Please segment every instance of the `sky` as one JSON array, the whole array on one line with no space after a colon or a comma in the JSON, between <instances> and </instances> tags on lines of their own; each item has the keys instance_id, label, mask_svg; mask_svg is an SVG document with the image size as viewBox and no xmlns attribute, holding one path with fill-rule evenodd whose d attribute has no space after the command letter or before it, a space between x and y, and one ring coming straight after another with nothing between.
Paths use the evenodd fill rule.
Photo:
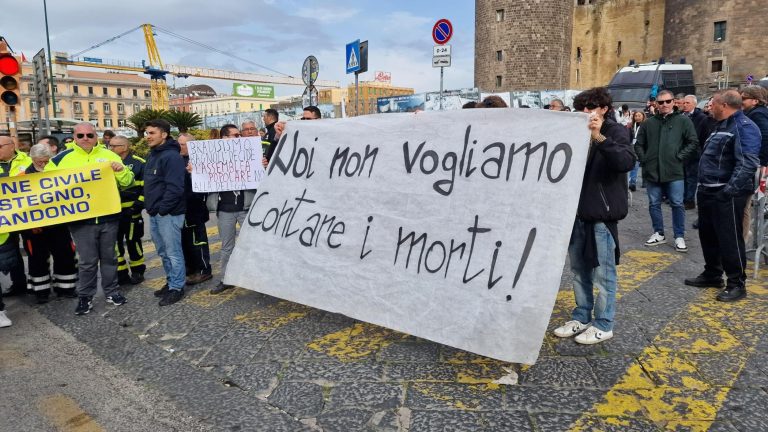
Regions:
<instances>
[{"instance_id":1,"label":"sky","mask_svg":"<svg viewBox=\"0 0 768 432\"><path fill-rule=\"evenodd\" d=\"M445 69L444 82L445 90L473 87L474 51L474 1L394 0L389 1L243 0L137 0L125 1L103 0L47 0L51 50L74 54L138 26L147 23L245 59L250 63L180 40L161 31L154 37L163 62L177 65L210 67L229 70L275 75L275 71L300 78L302 62L309 55L315 55L320 65L319 79L339 81L342 87L354 82L354 74L345 75L345 45L357 39L369 41L369 72L360 75L360 81L373 79L374 71L390 72L394 86L412 87L418 92L439 90L440 68L433 68L431 60L434 43L431 36L432 27L439 18L447 18L453 23L452 66ZM17 54L22 51L29 61L46 44L43 0L15 1L12 14L2 16L0 31ZM90 57L135 62L148 59L143 32L139 29L82 55ZM209 84L219 93L231 93L232 82L219 80L181 79L168 76L169 87L203 83ZM304 87L287 86L275 88L278 96L301 95Z\"/></svg>"}]
</instances>

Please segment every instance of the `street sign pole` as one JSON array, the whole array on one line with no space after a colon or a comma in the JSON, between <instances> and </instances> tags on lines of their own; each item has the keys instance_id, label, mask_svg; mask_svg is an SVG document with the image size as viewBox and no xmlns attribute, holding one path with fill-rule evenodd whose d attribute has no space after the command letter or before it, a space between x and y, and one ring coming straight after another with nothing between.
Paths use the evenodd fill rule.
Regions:
<instances>
[{"instance_id":1,"label":"street sign pole","mask_svg":"<svg viewBox=\"0 0 768 432\"><path fill-rule=\"evenodd\" d=\"M439 110L443 110L443 75L444 67L440 66L440 84L439 105Z\"/></svg>"},{"instance_id":2,"label":"street sign pole","mask_svg":"<svg viewBox=\"0 0 768 432\"><path fill-rule=\"evenodd\" d=\"M359 73L355 71L355 116L359 116L359 79Z\"/></svg>"},{"instance_id":3,"label":"street sign pole","mask_svg":"<svg viewBox=\"0 0 768 432\"><path fill-rule=\"evenodd\" d=\"M444 73L444 67L450 66L451 54L451 45L445 45L449 42L453 34L453 28L451 22L446 19L440 19L434 24L432 31L432 38L437 45L433 48L433 67L440 66L440 82L439 105L439 110L443 110Z\"/></svg>"}]
</instances>

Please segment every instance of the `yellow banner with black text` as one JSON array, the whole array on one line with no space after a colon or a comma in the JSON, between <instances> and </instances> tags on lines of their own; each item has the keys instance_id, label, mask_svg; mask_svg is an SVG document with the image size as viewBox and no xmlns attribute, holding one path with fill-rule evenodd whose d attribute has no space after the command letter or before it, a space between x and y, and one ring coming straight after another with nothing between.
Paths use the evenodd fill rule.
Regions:
<instances>
[{"instance_id":1,"label":"yellow banner with black text","mask_svg":"<svg viewBox=\"0 0 768 432\"><path fill-rule=\"evenodd\" d=\"M0 178L0 233L4 233L64 223L118 213L121 209L119 194L112 170L109 163L99 163L80 168L57 170L12 177Z\"/></svg>"}]
</instances>

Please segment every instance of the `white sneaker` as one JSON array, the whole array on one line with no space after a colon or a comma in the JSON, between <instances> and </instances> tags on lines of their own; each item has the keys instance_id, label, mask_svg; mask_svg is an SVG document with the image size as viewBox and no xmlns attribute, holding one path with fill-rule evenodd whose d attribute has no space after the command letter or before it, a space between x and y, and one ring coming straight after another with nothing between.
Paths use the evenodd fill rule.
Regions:
<instances>
[{"instance_id":1,"label":"white sneaker","mask_svg":"<svg viewBox=\"0 0 768 432\"><path fill-rule=\"evenodd\" d=\"M567 322L563 325L559 327L554 330L554 334L558 337L565 338L574 336L584 331L591 326L591 323L582 323L577 320L572 320Z\"/></svg>"},{"instance_id":2,"label":"white sneaker","mask_svg":"<svg viewBox=\"0 0 768 432\"><path fill-rule=\"evenodd\" d=\"M0 328L12 326L12 321L8 318L5 312L6 311L0 311Z\"/></svg>"},{"instance_id":3,"label":"white sneaker","mask_svg":"<svg viewBox=\"0 0 768 432\"><path fill-rule=\"evenodd\" d=\"M679 238L675 238L675 250L679 252L687 252L688 250L685 241L683 237L677 237Z\"/></svg>"},{"instance_id":4,"label":"white sneaker","mask_svg":"<svg viewBox=\"0 0 768 432\"><path fill-rule=\"evenodd\" d=\"M665 244L666 242L665 236L658 233L658 232L654 232L650 237L645 243L645 246L654 246L662 244Z\"/></svg>"},{"instance_id":5,"label":"white sneaker","mask_svg":"<svg viewBox=\"0 0 768 432\"><path fill-rule=\"evenodd\" d=\"M606 332L602 331L595 327L590 327L585 331L577 336L574 341L580 344L590 345L599 343L612 338L614 333L611 331Z\"/></svg>"}]
</instances>

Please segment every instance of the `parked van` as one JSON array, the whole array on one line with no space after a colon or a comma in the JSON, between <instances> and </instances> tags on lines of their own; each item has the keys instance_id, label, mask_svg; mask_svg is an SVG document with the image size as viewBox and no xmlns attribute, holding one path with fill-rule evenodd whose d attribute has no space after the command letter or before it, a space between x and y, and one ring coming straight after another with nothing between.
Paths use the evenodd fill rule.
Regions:
<instances>
[{"instance_id":1,"label":"parked van","mask_svg":"<svg viewBox=\"0 0 768 432\"><path fill-rule=\"evenodd\" d=\"M695 89L692 65L688 64L658 63L654 62L645 64L636 64L621 68L614 76L608 86L615 107L626 104L632 109L644 108L648 99L662 90L669 90L674 94L682 93L687 94L695 94Z\"/></svg>"}]
</instances>

